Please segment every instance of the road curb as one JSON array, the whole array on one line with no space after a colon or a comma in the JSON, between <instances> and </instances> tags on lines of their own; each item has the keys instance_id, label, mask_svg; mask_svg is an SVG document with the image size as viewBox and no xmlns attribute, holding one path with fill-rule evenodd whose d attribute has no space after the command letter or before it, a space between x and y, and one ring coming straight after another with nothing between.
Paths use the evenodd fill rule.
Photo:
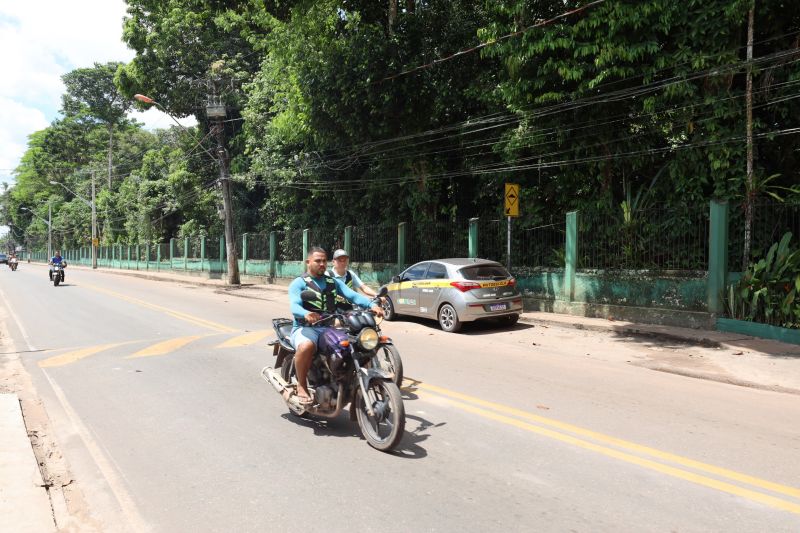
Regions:
<instances>
[{"instance_id":1,"label":"road curb","mask_svg":"<svg viewBox=\"0 0 800 533\"><path fill-rule=\"evenodd\" d=\"M195 286L210 287L221 290L232 292L240 290L259 290L287 292L289 287L278 284L243 283L239 286L235 286L229 285L221 281L217 281L189 276L183 276L179 274L166 274L161 275L147 272L123 269L112 269L102 268L94 269L81 265L70 265L70 268L91 271L93 270L109 274L131 277L152 281L181 283ZM256 298L251 296L237 295L238 296Z\"/></svg>"},{"instance_id":2,"label":"road curb","mask_svg":"<svg viewBox=\"0 0 800 533\"><path fill-rule=\"evenodd\" d=\"M0 470L2 481L0 494L0 529L11 531L51 532L56 530L54 517L47 486L43 480L36 457L31 445L18 396L13 393L0 394Z\"/></svg>"}]
</instances>

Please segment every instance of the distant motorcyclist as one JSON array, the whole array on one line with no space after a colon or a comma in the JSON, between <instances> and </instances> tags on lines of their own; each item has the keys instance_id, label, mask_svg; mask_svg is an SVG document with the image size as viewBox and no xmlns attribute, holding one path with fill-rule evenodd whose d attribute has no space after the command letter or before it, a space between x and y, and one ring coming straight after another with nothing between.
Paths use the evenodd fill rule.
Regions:
<instances>
[{"instance_id":1,"label":"distant motorcyclist","mask_svg":"<svg viewBox=\"0 0 800 533\"><path fill-rule=\"evenodd\" d=\"M53 270L52 266L58 264L64 268L68 265L61 255L59 250L56 250L54 255L48 263L50 265L49 274L49 278L51 282L53 279ZM64 271L62 269L61 274L61 281L64 281L65 277Z\"/></svg>"}]
</instances>

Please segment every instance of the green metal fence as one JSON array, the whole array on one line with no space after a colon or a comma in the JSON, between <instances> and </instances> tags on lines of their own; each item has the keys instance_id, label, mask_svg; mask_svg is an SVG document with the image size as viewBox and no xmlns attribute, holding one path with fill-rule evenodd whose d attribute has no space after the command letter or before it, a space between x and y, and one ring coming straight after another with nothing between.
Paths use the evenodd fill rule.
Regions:
<instances>
[{"instance_id":1,"label":"green metal fence","mask_svg":"<svg viewBox=\"0 0 800 533\"><path fill-rule=\"evenodd\" d=\"M747 268L747 264L755 257L762 257L772 244L779 241L784 233L792 231L794 243L800 238L800 202L796 201L781 202L772 200L768 201L762 200L754 202L752 213L751 239L749 259L745 262L744 258L745 236L745 206L743 202L731 204L730 225L728 247L730 271L742 272Z\"/></svg>"},{"instance_id":2,"label":"green metal fence","mask_svg":"<svg viewBox=\"0 0 800 533\"><path fill-rule=\"evenodd\" d=\"M665 270L706 270L708 260L709 210L705 207L684 207L671 209L654 209L631 212L626 217L622 212L617 216L582 213L578 215L578 239L580 243L578 254L578 268L594 269Z\"/></svg>"},{"instance_id":3,"label":"green metal fence","mask_svg":"<svg viewBox=\"0 0 800 533\"><path fill-rule=\"evenodd\" d=\"M537 223L513 220L511 233L512 271L520 275L535 269L564 270L566 278L580 270L648 270L651 274L661 271L714 272L715 286L730 272L743 270L742 250L744 230L742 205L713 202L708 206L645 210L618 217L576 213ZM506 218L449 221L426 224L385 224L330 228L292 229L238 236L234 242L241 271L246 274L274 277L291 277L302 271L305 250L310 246L322 246L330 254L336 248L349 248L352 263L370 263L386 276L420 260L451 257L483 257L507 263L508 222ZM146 270L199 271L220 274L227 270L225 242L220 236L189 236L152 244L100 246L97 251L99 267ZM755 205L751 242L752 256L760 256L787 230L800 237L800 203L762 202ZM91 265L91 246L61 250L67 261ZM22 255L37 261L48 261L46 250L36 249Z\"/></svg>"}]
</instances>

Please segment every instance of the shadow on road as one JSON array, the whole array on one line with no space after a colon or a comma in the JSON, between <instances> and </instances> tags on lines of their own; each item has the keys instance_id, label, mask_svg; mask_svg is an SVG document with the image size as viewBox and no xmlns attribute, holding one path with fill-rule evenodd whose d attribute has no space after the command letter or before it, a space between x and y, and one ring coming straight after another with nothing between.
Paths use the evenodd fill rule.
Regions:
<instances>
[{"instance_id":1,"label":"shadow on road","mask_svg":"<svg viewBox=\"0 0 800 533\"><path fill-rule=\"evenodd\" d=\"M364 440L356 422L351 421L347 412L334 419L303 418L287 413L282 414L281 417L298 425L312 430L315 436L326 437L343 437ZM430 437L428 430L445 426L445 422L435 424L421 417L414 415L406 415L406 430L400 445L389 454L406 459L420 459L427 456L427 451L419 444Z\"/></svg>"},{"instance_id":2,"label":"shadow on road","mask_svg":"<svg viewBox=\"0 0 800 533\"><path fill-rule=\"evenodd\" d=\"M519 331L536 327L534 325L525 323L518 323L511 327L502 325L492 320L482 320L478 321L464 323L461 330L456 334L473 336L494 334L501 333L508 331ZM442 332L436 320L409 316L403 316L394 322L400 324L404 322L416 324L430 328L431 332L437 331Z\"/></svg>"}]
</instances>

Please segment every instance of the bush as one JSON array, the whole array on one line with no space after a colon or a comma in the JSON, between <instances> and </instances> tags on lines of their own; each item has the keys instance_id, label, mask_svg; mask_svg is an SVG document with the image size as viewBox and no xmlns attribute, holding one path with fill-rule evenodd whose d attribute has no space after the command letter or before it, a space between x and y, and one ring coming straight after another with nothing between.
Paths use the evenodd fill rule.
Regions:
<instances>
[{"instance_id":1,"label":"bush","mask_svg":"<svg viewBox=\"0 0 800 533\"><path fill-rule=\"evenodd\" d=\"M790 245L792 234L787 231L778 243L773 244L764 258L750 264L738 283L729 287L727 298L728 315L733 318L789 328L800 329L800 300L797 296L800 291L800 248L792 249Z\"/></svg>"}]
</instances>

